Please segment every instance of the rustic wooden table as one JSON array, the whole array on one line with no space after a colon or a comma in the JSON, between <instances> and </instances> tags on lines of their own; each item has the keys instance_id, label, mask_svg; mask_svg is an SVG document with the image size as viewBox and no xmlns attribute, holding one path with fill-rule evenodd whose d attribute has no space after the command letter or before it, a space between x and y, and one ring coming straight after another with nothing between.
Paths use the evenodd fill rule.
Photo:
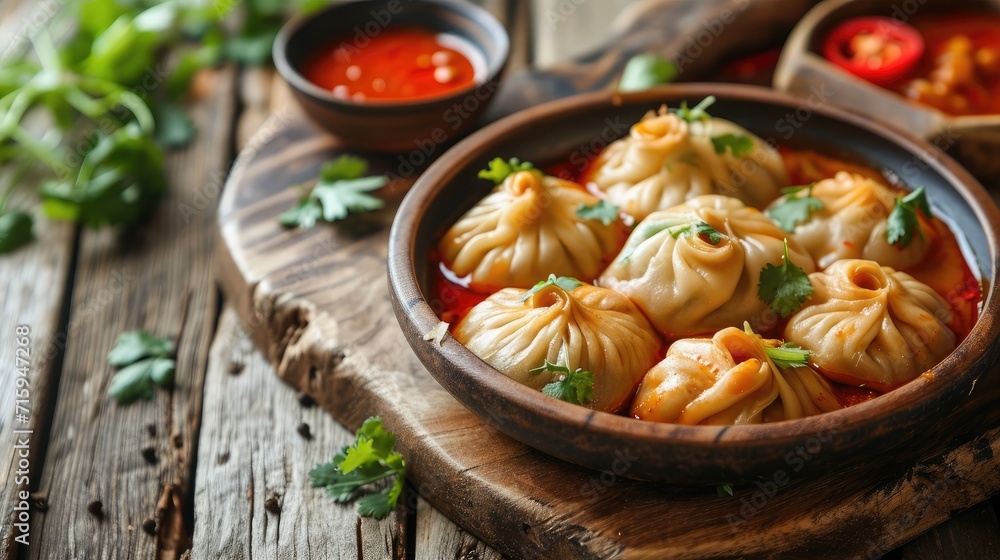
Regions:
<instances>
[{"instance_id":1,"label":"rustic wooden table","mask_svg":"<svg viewBox=\"0 0 1000 560\"><path fill-rule=\"evenodd\" d=\"M111 230L92 231L43 221L37 228L38 241L25 250L0 258L3 329L0 363L12 362L14 325L29 325L34 361L31 383L30 489L35 498L30 521L30 547L17 547L10 521L19 490L13 447L23 435L13 433L13 375L0 375L0 447L11 461L3 460L0 500L3 516L0 558L177 558L189 552L191 558L330 558L334 557L499 558L499 554L459 527L410 490L407 505L382 521L357 518L353 506L339 506L309 485L307 471L353 439L352 434L283 385L251 342L232 308L216 288L212 265L216 206L228 169L239 150L269 114L290 108L289 95L272 70L229 66L199 76L190 103L200 133L192 146L167 157L171 192L151 221L126 238ZM579 53L608 34L608 22L634 0L551 0L527 1L479 0L510 26L514 47L510 72ZM119 332L138 328L177 339L179 351L175 389L157 392L153 400L122 408L106 397L111 372L105 358ZM886 556L890 558L1000 558L1000 527L997 499L954 514L952 519ZM24 0L0 0L0 30L11 30L45 4ZM88 505L99 500L104 505L101 517L88 512ZM300 425L309 424L312 438L300 436Z\"/></svg>"}]
</instances>

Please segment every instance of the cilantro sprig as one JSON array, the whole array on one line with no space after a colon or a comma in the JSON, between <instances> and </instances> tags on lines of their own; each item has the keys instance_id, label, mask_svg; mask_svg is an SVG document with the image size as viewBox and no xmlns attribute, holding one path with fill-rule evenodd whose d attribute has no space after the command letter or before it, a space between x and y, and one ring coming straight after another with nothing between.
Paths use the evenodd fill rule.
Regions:
<instances>
[{"instance_id":1,"label":"cilantro sprig","mask_svg":"<svg viewBox=\"0 0 1000 560\"><path fill-rule=\"evenodd\" d=\"M664 228L674 239L678 239L683 235L695 235L704 237L713 245L717 245L722 239L723 235L705 221L698 221L669 226Z\"/></svg>"},{"instance_id":2,"label":"cilantro sprig","mask_svg":"<svg viewBox=\"0 0 1000 560\"><path fill-rule=\"evenodd\" d=\"M570 291L582 285L582 282L573 277L557 277L551 273L547 279L537 283L521 297L521 302L527 301L531 297L546 287L554 285L566 291Z\"/></svg>"},{"instance_id":3,"label":"cilantro sprig","mask_svg":"<svg viewBox=\"0 0 1000 560\"><path fill-rule=\"evenodd\" d=\"M917 214L918 210L928 219L933 217L924 187L920 187L907 195L896 198L894 207L887 219L886 236L888 243L902 249L910 244L916 234L922 234Z\"/></svg>"},{"instance_id":4,"label":"cilantro sprig","mask_svg":"<svg viewBox=\"0 0 1000 560\"><path fill-rule=\"evenodd\" d=\"M587 405L593 401L594 378L591 372L580 369L573 371L568 367L556 365L545 360L543 365L528 371L532 374L536 375L545 371L558 374L556 380L545 385L540 392L544 394L572 404Z\"/></svg>"},{"instance_id":5,"label":"cilantro sprig","mask_svg":"<svg viewBox=\"0 0 1000 560\"><path fill-rule=\"evenodd\" d=\"M749 136L739 134L728 133L718 136L714 136L710 138L711 142L716 153L720 155L724 154L728 149L734 157L741 157L749 154L753 151L754 145L754 141Z\"/></svg>"},{"instance_id":6,"label":"cilantro sprig","mask_svg":"<svg viewBox=\"0 0 1000 560\"><path fill-rule=\"evenodd\" d=\"M302 197L296 206L279 215L279 222L286 227L313 228L319 220L333 222L344 219L352 212L359 213L381 209L384 205L384 201L367 193L385 186L387 179L383 176L364 176L368 169L368 164L364 159L345 154L334 160L329 161L322 167L319 180L309 193Z\"/></svg>"},{"instance_id":7,"label":"cilantro sprig","mask_svg":"<svg viewBox=\"0 0 1000 560\"><path fill-rule=\"evenodd\" d=\"M392 433L384 429L381 418L371 417L366 420L358 431L353 445L344 447L330 462L318 464L309 473L313 487L324 487L332 499L344 504L356 498L366 486L382 480L394 477L392 485L379 492L371 493L360 498L357 503L358 514L363 517L385 518L394 509L402 492L405 479L406 467L404 459L400 453L393 451L396 439Z\"/></svg>"},{"instance_id":8,"label":"cilantro sprig","mask_svg":"<svg viewBox=\"0 0 1000 560\"><path fill-rule=\"evenodd\" d=\"M674 62L658 55L646 53L633 56L626 64L618 85L618 92L634 92L649 89L655 86L672 82L678 76L678 68Z\"/></svg>"},{"instance_id":9,"label":"cilantro sprig","mask_svg":"<svg viewBox=\"0 0 1000 560\"><path fill-rule=\"evenodd\" d=\"M765 213L778 224L781 229L789 233L793 232L798 224L806 222L810 219L812 213L824 209L825 205L820 199L812 196L814 184L809 185L785 188L781 190L785 196L784 200L779 204L767 209ZM803 191L807 192L804 196L796 196Z\"/></svg>"},{"instance_id":10,"label":"cilantro sprig","mask_svg":"<svg viewBox=\"0 0 1000 560\"><path fill-rule=\"evenodd\" d=\"M619 219L619 207L604 200L601 200L593 205L587 205L581 204L578 208L576 212L577 217L586 220L599 220L606 226L611 224Z\"/></svg>"},{"instance_id":11,"label":"cilantro sprig","mask_svg":"<svg viewBox=\"0 0 1000 560\"><path fill-rule=\"evenodd\" d=\"M811 352L794 343L788 342L782 342L778 347L765 346L765 351L768 356L778 368L793 368L807 366L809 357ZM748 321L744 321L744 330L748 335L760 337L752 329Z\"/></svg>"},{"instance_id":12,"label":"cilantro sprig","mask_svg":"<svg viewBox=\"0 0 1000 560\"><path fill-rule=\"evenodd\" d=\"M779 267L769 263L762 268L759 276L758 297L770 306L771 310L779 314L784 318L795 312L812 296L814 289L805 271L790 260L787 238L785 239L783 260Z\"/></svg>"},{"instance_id":13,"label":"cilantro sprig","mask_svg":"<svg viewBox=\"0 0 1000 560\"><path fill-rule=\"evenodd\" d=\"M517 158L511 158L505 161L498 156L489 162L487 169L480 170L478 174L478 178L489 180L496 184L500 184L509 176L521 171L537 171L531 162L522 162Z\"/></svg>"},{"instance_id":14,"label":"cilantro sprig","mask_svg":"<svg viewBox=\"0 0 1000 560\"><path fill-rule=\"evenodd\" d=\"M151 399L154 392L154 384L168 388L172 383L177 362L173 359L174 343L166 338L157 337L143 331L127 331L120 335L108 356L109 364L120 369L113 377L109 386L109 394L116 399L119 404L128 404L140 399Z\"/></svg>"},{"instance_id":15,"label":"cilantro sprig","mask_svg":"<svg viewBox=\"0 0 1000 560\"><path fill-rule=\"evenodd\" d=\"M705 110L716 102L715 96L709 95L693 107L689 108L686 101L682 101L679 107L669 111L676 114L683 120L690 123L691 122L710 119L711 115Z\"/></svg>"},{"instance_id":16,"label":"cilantro sprig","mask_svg":"<svg viewBox=\"0 0 1000 560\"><path fill-rule=\"evenodd\" d=\"M668 219L641 224L637 235L632 236L638 241L629 240L629 244L619 257L619 261L626 261L642 243L663 231L667 231L674 239L678 239L682 236L696 235L714 245L718 245L725 236L709 224L701 220L694 221L684 218Z\"/></svg>"}]
</instances>

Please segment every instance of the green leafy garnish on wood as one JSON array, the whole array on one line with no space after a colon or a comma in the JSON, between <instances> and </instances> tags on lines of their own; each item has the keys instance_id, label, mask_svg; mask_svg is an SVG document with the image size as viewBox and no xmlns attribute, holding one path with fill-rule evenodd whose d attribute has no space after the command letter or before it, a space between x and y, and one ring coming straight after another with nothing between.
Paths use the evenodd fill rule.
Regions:
<instances>
[{"instance_id":1,"label":"green leafy garnish on wood","mask_svg":"<svg viewBox=\"0 0 1000 560\"><path fill-rule=\"evenodd\" d=\"M579 405L586 405L593 401L593 393L594 381L593 376L590 372L579 369L572 371L567 367L550 363L546 360L542 366L529 370L530 374L537 374L546 371L557 374L556 380L545 385L542 389L542 393L566 402Z\"/></svg>"},{"instance_id":2,"label":"green leafy garnish on wood","mask_svg":"<svg viewBox=\"0 0 1000 560\"><path fill-rule=\"evenodd\" d=\"M381 418L371 417L366 420L358 431L353 445L344 447L330 462L319 464L309 472L313 487L323 487L336 502L346 503L357 497L364 487L382 480L392 478L394 483L380 491L368 494L359 499L357 505L358 514L363 517L385 518L394 509L402 492L405 479L406 465L401 453L393 451L396 438L392 433L384 429Z\"/></svg>"},{"instance_id":3,"label":"green leafy garnish on wood","mask_svg":"<svg viewBox=\"0 0 1000 560\"><path fill-rule=\"evenodd\" d=\"M327 162L321 170L319 180L309 193L301 198L296 206L286 211L279 216L280 223L287 227L313 228L318 221L333 222L344 219L352 212L357 213L378 210L384 206L384 201L367 193L385 186L388 180L383 176L375 176L363 177L369 166L364 159L349 155L343 155L338 158Z\"/></svg>"},{"instance_id":4,"label":"green leafy garnish on wood","mask_svg":"<svg viewBox=\"0 0 1000 560\"><path fill-rule=\"evenodd\" d=\"M489 180L496 184L500 184L509 176L521 171L537 171L532 163L528 162L522 162L517 158L511 158L505 161L498 156L488 163L488 169L480 170L478 174L478 178Z\"/></svg>"},{"instance_id":5,"label":"green leafy garnish on wood","mask_svg":"<svg viewBox=\"0 0 1000 560\"><path fill-rule=\"evenodd\" d=\"M779 314L784 318L798 310L813 294L813 288L807 274L790 260L787 238L784 242L784 254L782 263L779 267L769 263L762 268L759 278L758 291L758 297L770 306L771 310Z\"/></svg>"},{"instance_id":6,"label":"green leafy garnish on wood","mask_svg":"<svg viewBox=\"0 0 1000 560\"><path fill-rule=\"evenodd\" d=\"M34 239L33 230L33 220L31 215L25 212L17 210L0 211L0 254L9 253L29 243Z\"/></svg>"},{"instance_id":7,"label":"green leafy garnish on wood","mask_svg":"<svg viewBox=\"0 0 1000 560\"><path fill-rule=\"evenodd\" d=\"M553 285L557 286L563 290L570 291L582 285L580 281L575 278L569 277L557 277L553 274L550 274L548 279L538 282L529 290L523 295L520 301L525 302L532 296L540 291L544 288Z\"/></svg>"},{"instance_id":8,"label":"green leafy garnish on wood","mask_svg":"<svg viewBox=\"0 0 1000 560\"><path fill-rule=\"evenodd\" d=\"M593 205L587 205L581 204L575 214L580 218L586 220L598 220L607 226L619 219L619 207L601 199L599 202Z\"/></svg>"},{"instance_id":9,"label":"green leafy garnish on wood","mask_svg":"<svg viewBox=\"0 0 1000 560\"><path fill-rule=\"evenodd\" d=\"M749 136L729 133L712 137L710 139L716 153L722 155L728 149L734 157L742 157L751 153L754 147L754 141Z\"/></svg>"},{"instance_id":10,"label":"green leafy garnish on wood","mask_svg":"<svg viewBox=\"0 0 1000 560\"><path fill-rule=\"evenodd\" d=\"M618 92L634 92L649 89L655 86L672 82L678 76L678 70L675 64L671 61L655 54L639 54L631 58L626 65L618 85Z\"/></svg>"},{"instance_id":11,"label":"green leafy garnish on wood","mask_svg":"<svg viewBox=\"0 0 1000 560\"><path fill-rule=\"evenodd\" d=\"M154 384L168 388L172 383L177 362L173 359L174 345L171 340L151 335L143 331L126 331L121 334L108 356L109 364L120 369L112 378L109 388L109 394L116 399L119 404L128 404L140 399L148 399L152 397Z\"/></svg>"},{"instance_id":12,"label":"green leafy garnish on wood","mask_svg":"<svg viewBox=\"0 0 1000 560\"><path fill-rule=\"evenodd\" d=\"M733 490L730 484L717 484L716 487L717 496L722 497L733 497Z\"/></svg>"},{"instance_id":13,"label":"green leafy garnish on wood","mask_svg":"<svg viewBox=\"0 0 1000 560\"><path fill-rule=\"evenodd\" d=\"M793 232L798 224L807 222L813 212L821 210L825 207L821 200L812 196L813 185L808 185L781 189L786 198L779 204L766 210L766 214L786 232ZM804 191L806 196L797 196Z\"/></svg>"},{"instance_id":14,"label":"green leafy garnish on wood","mask_svg":"<svg viewBox=\"0 0 1000 560\"><path fill-rule=\"evenodd\" d=\"M709 119L712 116L705 110L716 102L716 97L709 95L693 107L689 109L686 101L682 101L679 108L672 109L669 111L676 114L683 120L690 122Z\"/></svg>"},{"instance_id":15,"label":"green leafy garnish on wood","mask_svg":"<svg viewBox=\"0 0 1000 560\"><path fill-rule=\"evenodd\" d=\"M933 217L924 187L921 187L905 196L896 198L894 207L887 219L886 238L889 243L902 249L908 246L917 232L922 234L917 213L918 209L928 220Z\"/></svg>"}]
</instances>

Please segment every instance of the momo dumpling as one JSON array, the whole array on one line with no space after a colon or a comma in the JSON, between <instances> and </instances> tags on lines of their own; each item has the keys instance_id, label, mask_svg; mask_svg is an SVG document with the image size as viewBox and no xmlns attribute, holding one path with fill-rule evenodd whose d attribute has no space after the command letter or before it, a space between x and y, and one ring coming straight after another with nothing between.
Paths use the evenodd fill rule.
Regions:
<instances>
[{"instance_id":1,"label":"momo dumpling","mask_svg":"<svg viewBox=\"0 0 1000 560\"><path fill-rule=\"evenodd\" d=\"M630 411L632 416L641 420L691 425L706 424L751 424L794 419L840 409L840 405L829 383L819 374L807 366L779 367L767 353L767 347L778 347L779 341L766 340L736 328L725 328L710 338L681 339L671 345L664 359L650 370L643 378Z\"/></svg>"},{"instance_id":2,"label":"momo dumpling","mask_svg":"<svg viewBox=\"0 0 1000 560\"><path fill-rule=\"evenodd\" d=\"M673 337L710 333L762 317L769 307L757 296L760 270L767 264L781 265L784 254L784 233L760 211L746 206L740 200L718 195L706 195L649 216L635 228L622 251L600 277L597 284L622 292L634 301L662 334ZM808 273L815 271L812 258L789 238L789 255L792 262Z\"/></svg>"},{"instance_id":3,"label":"momo dumpling","mask_svg":"<svg viewBox=\"0 0 1000 560\"><path fill-rule=\"evenodd\" d=\"M442 262L460 277L468 276L472 287L488 292L505 287L529 288L550 274L590 279L595 278L618 249L624 234L618 221L606 224L600 220L580 218L577 214L579 208L596 204L601 200L576 184L534 171L521 171L511 175L457 221L443 236L438 246Z\"/></svg>"},{"instance_id":4,"label":"momo dumpling","mask_svg":"<svg viewBox=\"0 0 1000 560\"><path fill-rule=\"evenodd\" d=\"M781 155L761 139L732 122L710 117L685 119L674 113L666 111L664 106L658 113L650 112L639 122L632 126L628 136L612 143L599 155L591 168L589 180L605 193L611 202L639 221L654 212L672 207L697 196L709 194L722 194L740 199L750 206L763 208L780 195L780 188L787 186L787 176Z\"/></svg>"},{"instance_id":5,"label":"momo dumpling","mask_svg":"<svg viewBox=\"0 0 1000 560\"><path fill-rule=\"evenodd\" d=\"M862 259L875 261L885 266L904 268L918 264L926 255L929 249L928 227L924 226L904 248L888 243L887 232L887 220L895 205L896 195L887 187L867 177L839 171L834 177L816 182L810 189L804 189L777 200L766 212L773 217L780 215L782 205L792 197L805 197L810 195L822 203L822 207L811 211L807 220L789 228L792 237L811 254L820 271L841 259ZM927 219L920 215L919 220Z\"/></svg>"},{"instance_id":6,"label":"momo dumpling","mask_svg":"<svg viewBox=\"0 0 1000 560\"><path fill-rule=\"evenodd\" d=\"M614 291L580 283L570 278L551 279L539 288L528 291L510 288L499 291L471 309L454 331L454 336L474 353L510 378L538 390L555 379L548 371L537 373L530 372L547 362L591 372L594 378L593 400L588 406L593 409L614 412L626 406L642 376L656 361L661 342L652 327L639 310L627 297Z\"/></svg>"},{"instance_id":7,"label":"momo dumpling","mask_svg":"<svg viewBox=\"0 0 1000 560\"><path fill-rule=\"evenodd\" d=\"M790 317L785 330L786 339L812 351L812 362L831 378L842 382L888 390L913 379L936 365L957 346L956 336L948 327L952 313L946 301L931 288L909 275L867 260L842 260L809 277L814 289L812 297L800 311Z\"/></svg>"}]
</instances>

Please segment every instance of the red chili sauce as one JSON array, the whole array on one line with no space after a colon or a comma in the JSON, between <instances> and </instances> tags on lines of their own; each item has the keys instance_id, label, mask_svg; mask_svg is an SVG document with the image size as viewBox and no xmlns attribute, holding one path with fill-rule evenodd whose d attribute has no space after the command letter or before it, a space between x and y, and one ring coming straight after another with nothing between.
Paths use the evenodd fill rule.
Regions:
<instances>
[{"instance_id":1,"label":"red chili sauce","mask_svg":"<svg viewBox=\"0 0 1000 560\"><path fill-rule=\"evenodd\" d=\"M363 44L353 37L334 42L316 51L306 59L302 67L302 74L309 80L320 87L332 91L335 96L359 102L395 102L432 99L469 88L477 83L477 79L485 72L481 54L462 38L421 28L394 27L386 29Z\"/></svg>"},{"instance_id":2,"label":"red chili sauce","mask_svg":"<svg viewBox=\"0 0 1000 560\"><path fill-rule=\"evenodd\" d=\"M968 335L977 320L982 296L982 286L970 268L954 234L941 219L927 219L921 215L922 232L930 238L930 251L919 265L903 270L932 288L948 302L954 312L950 327L956 333L959 344ZM435 303L435 312L454 329L470 310L498 289L469 285L468 280L457 278L442 262L435 250L430 256L432 267L432 299ZM788 172L791 184L805 184L833 176L837 171L844 170L869 177L895 189L901 188L880 172L863 164L842 161L807 150L795 150L779 147ZM840 404L844 406L851 406L870 400L891 389L850 385L850 378L834 376L838 379L829 379ZM578 181L587 176L591 157L585 166L560 163L545 169L547 173L568 180ZM781 320L774 324L759 326L759 334L768 338L780 338L787 321ZM659 355L664 356L672 340L665 340ZM595 279L580 279L593 283Z\"/></svg>"}]
</instances>

